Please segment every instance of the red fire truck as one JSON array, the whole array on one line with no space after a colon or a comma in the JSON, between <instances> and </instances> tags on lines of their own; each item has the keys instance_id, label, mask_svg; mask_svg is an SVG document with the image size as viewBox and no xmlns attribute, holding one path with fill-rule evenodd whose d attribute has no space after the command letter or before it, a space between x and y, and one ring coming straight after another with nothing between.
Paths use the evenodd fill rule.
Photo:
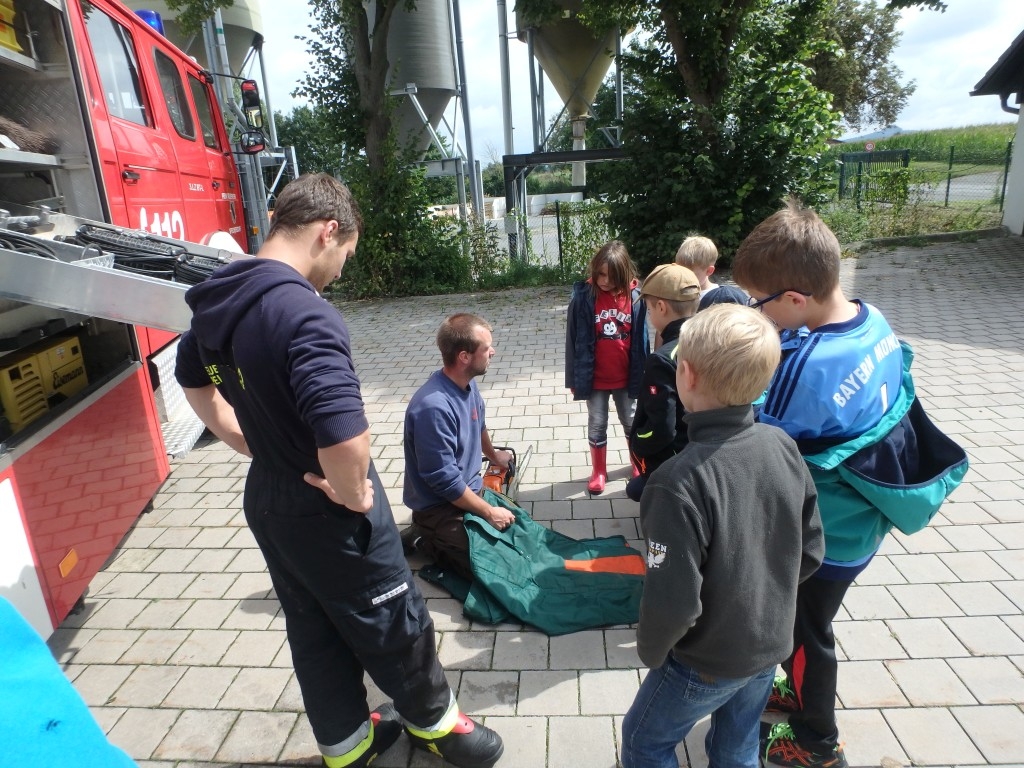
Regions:
<instances>
[{"instance_id":1,"label":"red fire truck","mask_svg":"<svg viewBox=\"0 0 1024 768\"><path fill-rule=\"evenodd\" d=\"M170 472L164 438L175 387L171 375L174 341L188 323L183 284L154 276L153 258L126 260L113 270L106 242L143 233L163 263L176 269L189 257L215 264L258 246L267 221L265 196L254 192L263 135L249 123L230 140L211 75L116 0L0 0L0 404L0 590L45 638L66 617ZM251 83L246 83L246 114L258 125ZM101 237L72 244L82 225ZM174 241L190 241L187 255Z\"/></svg>"}]
</instances>

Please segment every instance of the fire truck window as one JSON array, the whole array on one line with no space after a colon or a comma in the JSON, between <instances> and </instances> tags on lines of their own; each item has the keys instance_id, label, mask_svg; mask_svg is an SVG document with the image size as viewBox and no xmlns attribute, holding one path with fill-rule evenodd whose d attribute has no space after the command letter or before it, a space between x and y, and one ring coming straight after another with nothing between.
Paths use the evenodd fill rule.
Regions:
<instances>
[{"instance_id":1,"label":"fire truck window","mask_svg":"<svg viewBox=\"0 0 1024 768\"><path fill-rule=\"evenodd\" d=\"M184 138L195 140L196 136L192 114L189 106L181 76L174 61L160 50L154 49L155 60L160 84L169 115L178 134Z\"/></svg>"},{"instance_id":2,"label":"fire truck window","mask_svg":"<svg viewBox=\"0 0 1024 768\"><path fill-rule=\"evenodd\" d=\"M87 2L83 3L87 29L97 66L108 110L111 115L142 125L149 123L140 85L138 65L131 36L125 28Z\"/></svg>"},{"instance_id":3,"label":"fire truck window","mask_svg":"<svg viewBox=\"0 0 1024 768\"><path fill-rule=\"evenodd\" d=\"M219 149L219 143L215 129L207 86L198 79L189 75L189 84L202 132L205 145L210 148Z\"/></svg>"}]
</instances>

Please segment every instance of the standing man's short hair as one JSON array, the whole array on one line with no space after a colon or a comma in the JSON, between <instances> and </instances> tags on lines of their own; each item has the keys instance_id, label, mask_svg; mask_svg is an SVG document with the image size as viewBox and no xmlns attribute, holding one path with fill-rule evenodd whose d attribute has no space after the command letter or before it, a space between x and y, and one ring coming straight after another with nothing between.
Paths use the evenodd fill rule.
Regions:
<instances>
[{"instance_id":1,"label":"standing man's short hair","mask_svg":"<svg viewBox=\"0 0 1024 768\"><path fill-rule=\"evenodd\" d=\"M285 235L292 235L305 226L318 221L336 220L339 225L338 234L342 243L363 232L363 221L359 207L347 186L330 175L325 173L303 175L287 184L277 198L268 238L280 232Z\"/></svg>"},{"instance_id":2,"label":"standing man's short hair","mask_svg":"<svg viewBox=\"0 0 1024 768\"><path fill-rule=\"evenodd\" d=\"M758 224L739 246L732 263L732 278L741 286L768 293L780 291L803 291L820 300L830 295L839 283L841 248L835 235L813 210L803 207L797 199L791 197L784 208Z\"/></svg>"},{"instance_id":3,"label":"standing man's short hair","mask_svg":"<svg viewBox=\"0 0 1024 768\"><path fill-rule=\"evenodd\" d=\"M449 367L453 366L457 360L459 354L464 351L472 354L476 352L479 346L479 342L475 335L475 328L482 327L491 332L492 328L483 318L471 313L457 313L448 317L441 325L437 333L436 342L441 354L444 366Z\"/></svg>"}]
</instances>

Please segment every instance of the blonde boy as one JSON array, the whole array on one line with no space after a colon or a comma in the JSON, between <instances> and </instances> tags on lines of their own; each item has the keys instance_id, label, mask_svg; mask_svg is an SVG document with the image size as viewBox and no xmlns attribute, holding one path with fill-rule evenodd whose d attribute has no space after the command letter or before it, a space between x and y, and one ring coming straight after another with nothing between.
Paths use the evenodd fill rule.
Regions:
<instances>
[{"instance_id":1,"label":"blonde boy","mask_svg":"<svg viewBox=\"0 0 1024 768\"><path fill-rule=\"evenodd\" d=\"M647 567L637 635L639 657L650 669L623 723L623 768L675 764L674 750L696 722L711 713L712 723L705 745L710 764L758 768L759 718L771 691L776 665L790 654L798 584L817 569L824 550L814 484L793 440L779 429L754 422L751 402L763 391L779 362L779 337L768 319L745 307L729 304L710 308L685 322L679 336L676 384L690 438L682 452L666 461L650 478L640 503L640 518L647 546Z\"/></svg>"},{"instance_id":2,"label":"blonde boy","mask_svg":"<svg viewBox=\"0 0 1024 768\"><path fill-rule=\"evenodd\" d=\"M702 310L714 304L725 303L745 304L747 299L746 294L732 286L720 286L712 281L711 277L714 273L719 255L714 242L709 238L698 235L687 236L678 248L675 258L675 263L688 268L697 276L700 284L700 302L699 309Z\"/></svg>"}]
</instances>

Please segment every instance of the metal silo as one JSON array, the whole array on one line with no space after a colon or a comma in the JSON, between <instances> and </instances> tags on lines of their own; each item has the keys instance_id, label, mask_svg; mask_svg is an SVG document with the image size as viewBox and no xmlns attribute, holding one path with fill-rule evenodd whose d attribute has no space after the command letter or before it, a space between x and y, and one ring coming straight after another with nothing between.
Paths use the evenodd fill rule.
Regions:
<instances>
[{"instance_id":1,"label":"metal silo","mask_svg":"<svg viewBox=\"0 0 1024 768\"><path fill-rule=\"evenodd\" d=\"M457 89L455 48L452 33L450 0L417 0L415 10L410 12L399 7L392 18L388 38L389 80L392 93L413 92L425 115L420 115L412 98L401 98L396 105L394 118L400 141L409 143L425 152L432 140L424 122L424 117L435 130ZM371 2L368 10L372 20L373 6Z\"/></svg>"},{"instance_id":2,"label":"metal silo","mask_svg":"<svg viewBox=\"0 0 1024 768\"><path fill-rule=\"evenodd\" d=\"M533 53L565 105L572 124L574 150L585 149L585 124L590 115L590 107L614 59L617 32L614 28L599 36L575 18L582 5L581 0L561 0L556 4L564 10L561 15L532 28L516 13L520 39L525 40L528 35L532 36ZM585 183L585 163L576 163L573 167L573 184L580 187Z\"/></svg>"}]
</instances>

